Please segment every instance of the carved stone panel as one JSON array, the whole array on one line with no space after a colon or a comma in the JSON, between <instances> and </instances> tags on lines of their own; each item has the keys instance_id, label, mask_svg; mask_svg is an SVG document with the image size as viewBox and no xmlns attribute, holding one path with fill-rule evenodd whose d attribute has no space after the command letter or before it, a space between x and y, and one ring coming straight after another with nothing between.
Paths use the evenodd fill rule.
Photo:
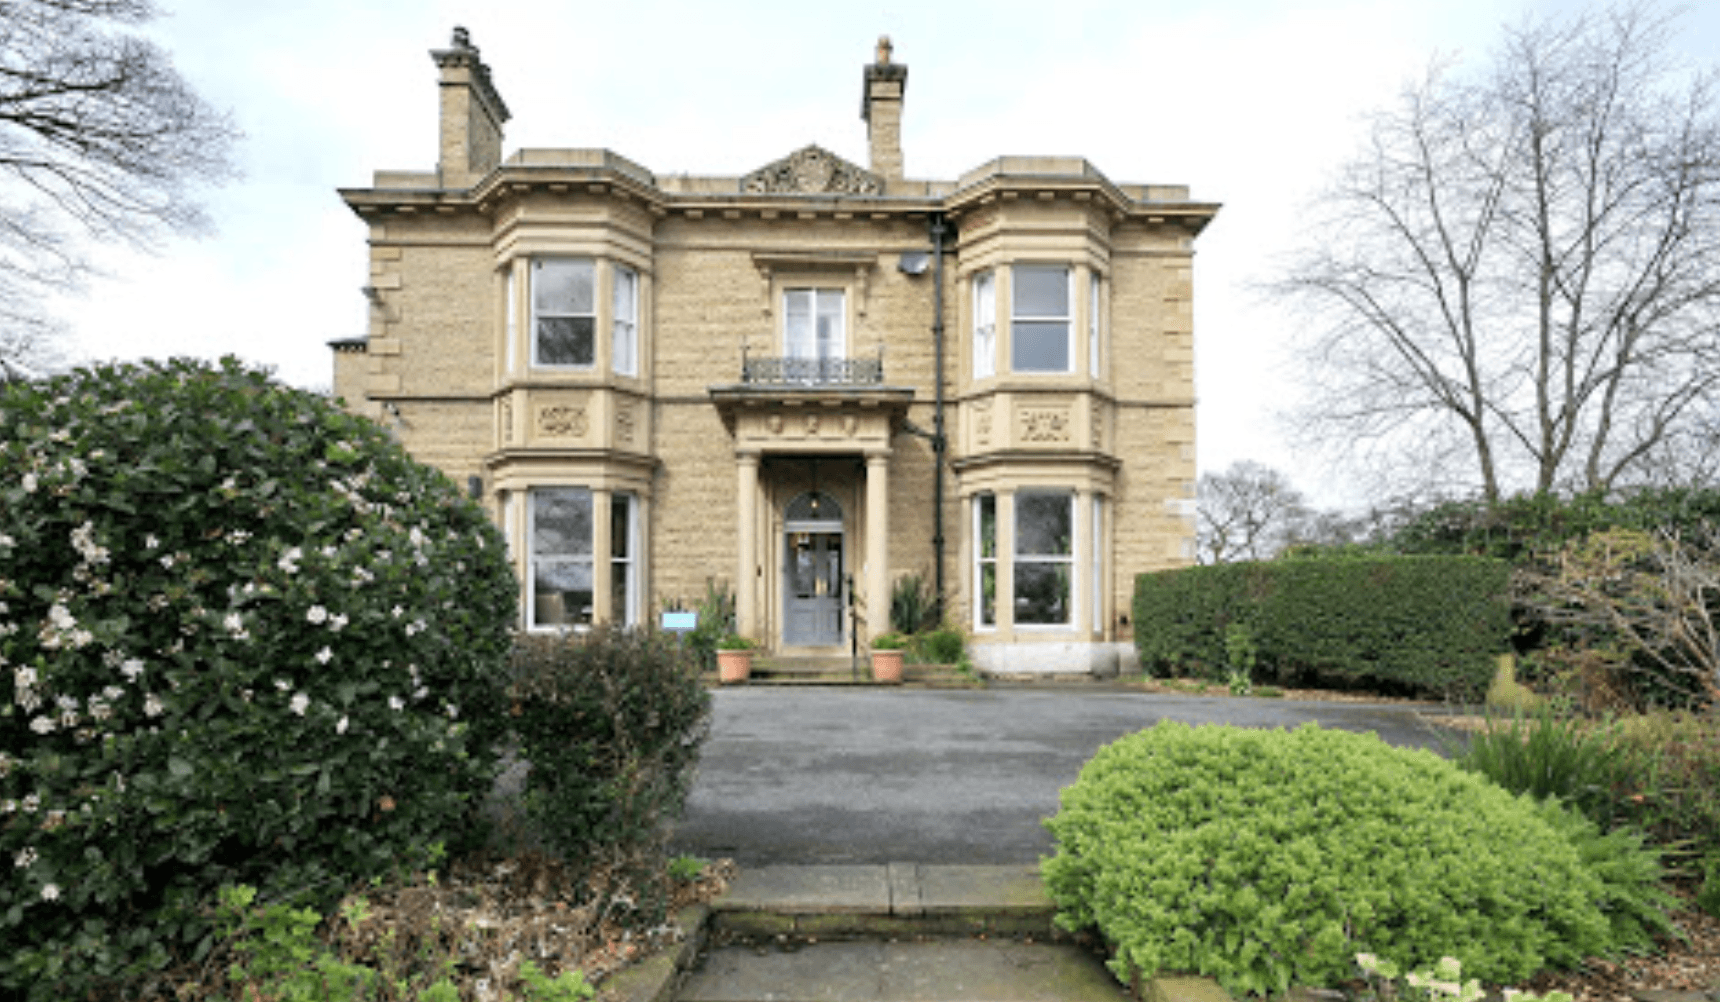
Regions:
<instances>
[{"instance_id":1,"label":"carved stone panel","mask_svg":"<svg viewBox=\"0 0 1720 1002\"><path fill-rule=\"evenodd\" d=\"M1023 444L1065 444L1071 442L1072 426L1070 409L1064 407L1023 407L1016 412L1016 439Z\"/></svg>"},{"instance_id":2,"label":"carved stone panel","mask_svg":"<svg viewBox=\"0 0 1720 1002\"><path fill-rule=\"evenodd\" d=\"M586 403L582 402L540 406L537 411L537 431L540 436L548 438L583 438L590 429Z\"/></svg>"},{"instance_id":3,"label":"carved stone panel","mask_svg":"<svg viewBox=\"0 0 1720 1002\"><path fill-rule=\"evenodd\" d=\"M513 416L513 405L511 400L503 400L500 405L499 412L499 419L501 426L501 438L504 445L513 443L514 439Z\"/></svg>"},{"instance_id":4,"label":"carved stone panel","mask_svg":"<svg viewBox=\"0 0 1720 1002\"><path fill-rule=\"evenodd\" d=\"M992 429L992 405L988 400L972 404L972 411L974 418L974 442L976 448L984 448L990 445Z\"/></svg>"},{"instance_id":5,"label":"carved stone panel","mask_svg":"<svg viewBox=\"0 0 1720 1002\"><path fill-rule=\"evenodd\" d=\"M631 403L622 403L617 406L615 414L615 438L617 446L626 447L633 447L637 430L636 406Z\"/></svg>"},{"instance_id":6,"label":"carved stone panel","mask_svg":"<svg viewBox=\"0 0 1720 1002\"><path fill-rule=\"evenodd\" d=\"M883 183L880 177L840 158L815 145L810 145L784 158L746 175L742 181L742 191L751 194L769 194L773 193L879 195L883 193Z\"/></svg>"}]
</instances>

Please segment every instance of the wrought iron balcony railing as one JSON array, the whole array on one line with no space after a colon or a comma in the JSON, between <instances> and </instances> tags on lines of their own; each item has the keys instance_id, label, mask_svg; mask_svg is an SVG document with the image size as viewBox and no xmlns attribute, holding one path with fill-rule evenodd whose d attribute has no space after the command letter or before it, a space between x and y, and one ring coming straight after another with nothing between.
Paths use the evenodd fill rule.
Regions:
<instances>
[{"instance_id":1,"label":"wrought iron balcony railing","mask_svg":"<svg viewBox=\"0 0 1720 1002\"><path fill-rule=\"evenodd\" d=\"M757 385L808 386L852 386L881 385L883 381L883 354L881 349L876 358L751 357L743 352L742 384Z\"/></svg>"}]
</instances>

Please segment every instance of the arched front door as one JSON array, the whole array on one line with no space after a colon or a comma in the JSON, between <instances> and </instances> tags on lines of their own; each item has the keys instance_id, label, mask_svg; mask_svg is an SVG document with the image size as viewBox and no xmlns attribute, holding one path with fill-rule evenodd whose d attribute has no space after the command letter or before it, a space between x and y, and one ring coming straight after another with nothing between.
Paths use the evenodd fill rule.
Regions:
<instances>
[{"instance_id":1,"label":"arched front door","mask_svg":"<svg viewBox=\"0 0 1720 1002\"><path fill-rule=\"evenodd\" d=\"M785 542L783 641L786 646L829 646L844 643L844 605L846 581L842 511L834 497L820 492L808 492L795 497L784 510Z\"/></svg>"}]
</instances>

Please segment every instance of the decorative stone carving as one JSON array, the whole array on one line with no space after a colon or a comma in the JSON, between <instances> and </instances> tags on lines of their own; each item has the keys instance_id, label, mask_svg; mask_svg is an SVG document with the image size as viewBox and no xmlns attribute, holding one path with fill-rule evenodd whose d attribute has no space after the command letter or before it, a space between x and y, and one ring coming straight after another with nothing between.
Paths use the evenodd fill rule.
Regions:
<instances>
[{"instance_id":1,"label":"decorative stone carving","mask_svg":"<svg viewBox=\"0 0 1720 1002\"><path fill-rule=\"evenodd\" d=\"M808 414L805 420L805 428L807 436L818 436L820 425L820 416L817 414Z\"/></svg>"},{"instance_id":2,"label":"decorative stone carving","mask_svg":"<svg viewBox=\"0 0 1720 1002\"><path fill-rule=\"evenodd\" d=\"M742 180L742 190L749 194L817 194L882 195L883 183L879 176L850 163L815 145L810 145L745 176Z\"/></svg>"},{"instance_id":3,"label":"decorative stone carving","mask_svg":"<svg viewBox=\"0 0 1720 1002\"><path fill-rule=\"evenodd\" d=\"M543 406L538 411L538 431L546 437L583 437L587 432L589 427L586 406L581 404Z\"/></svg>"},{"instance_id":4,"label":"decorative stone carving","mask_svg":"<svg viewBox=\"0 0 1720 1002\"><path fill-rule=\"evenodd\" d=\"M616 440L619 445L633 445L636 427L635 407L631 404L621 404L616 411Z\"/></svg>"},{"instance_id":5,"label":"decorative stone carving","mask_svg":"<svg viewBox=\"0 0 1720 1002\"><path fill-rule=\"evenodd\" d=\"M975 426L974 435L976 446L982 447L989 446L992 428L992 418L991 405L988 401L973 404L973 410Z\"/></svg>"},{"instance_id":6,"label":"decorative stone carving","mask_svg":"<svg viewBox=\"0 0 1720 1002\"><path fill-rule=\"evenodd\" d=\"M843 429L846 436L851 438L856 434L859 424L859 420L857 416L852 414L844 415L843 422Z\"/></svg>"},{"instance_id":7,"label":"decorative stone carving","mask_svg":"<svg viewBox=\"0 0 1720 1002\"><path fill-rule=\"evenodd\" d=\"M1071 437L1071 424L1069 411L1064 408L1022 408L1017 415L1019 441L1026 443L1068 443Z\"/></svg>"},{"instance_id":8,"label":"decorative stone carving","mask_svg":"<svg viewBox=\"0 0 1720 1002\"><path fill-rule=\"evenodd\" d=\"M513 406L510 400L502 400L500 407L501 436L504 444L511 444L514 440L513 415Z\"/></svg>"},{"instance_id":9,"label":"decorative stone carving","mask_svg":"<svg viewBox=\"0 0 1720 1002\"><path fill-rule=\"evenodd\" d=\"M1097 451L1103 451L1103 425L1104 413L1102 408L1096 404L1091 409L1091 440L1092 448Z\"/></svg>"},{"instance_id":10,"label":"decorative stone carving","mask_svg":"<svg viewBox=\"0 0 1720 1002\"><path fill-rule=\"evenodd\" d=\"M776 435L780 435L782 431L784 423L782 415L778 414L770 414L766 420L766 425L771 434Z\"/></svg>"}]
</instances>

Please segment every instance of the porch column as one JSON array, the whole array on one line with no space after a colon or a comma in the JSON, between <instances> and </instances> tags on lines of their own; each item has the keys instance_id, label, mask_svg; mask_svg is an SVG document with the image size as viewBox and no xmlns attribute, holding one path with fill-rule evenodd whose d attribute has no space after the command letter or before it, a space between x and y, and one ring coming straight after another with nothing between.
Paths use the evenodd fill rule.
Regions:
<instances>
[{"instance_id":1,"label":"porch column","mask_svg":"<svg viewBox=\"0 0 1720 1002\"><path fill-rule=\"evenodd\" d=\"M889 631L890 583L888 560L889 521L888 514L888 454L869 453L866 457L867 524L866 529L866 636L869 640Z\"/></svg>"},{"instance_id":2,"label":"porch column","mask_svg":"<svg viewBox=\"0 0 1720 1002\"><path fill-rule=\"evenodd\" d=\"M755 453L737 453L737 570L735 582L736 606L736 633L757 640L755 633L757 620L756 597L757 522L759 454Z\"/></svg>"}]
</instances>

